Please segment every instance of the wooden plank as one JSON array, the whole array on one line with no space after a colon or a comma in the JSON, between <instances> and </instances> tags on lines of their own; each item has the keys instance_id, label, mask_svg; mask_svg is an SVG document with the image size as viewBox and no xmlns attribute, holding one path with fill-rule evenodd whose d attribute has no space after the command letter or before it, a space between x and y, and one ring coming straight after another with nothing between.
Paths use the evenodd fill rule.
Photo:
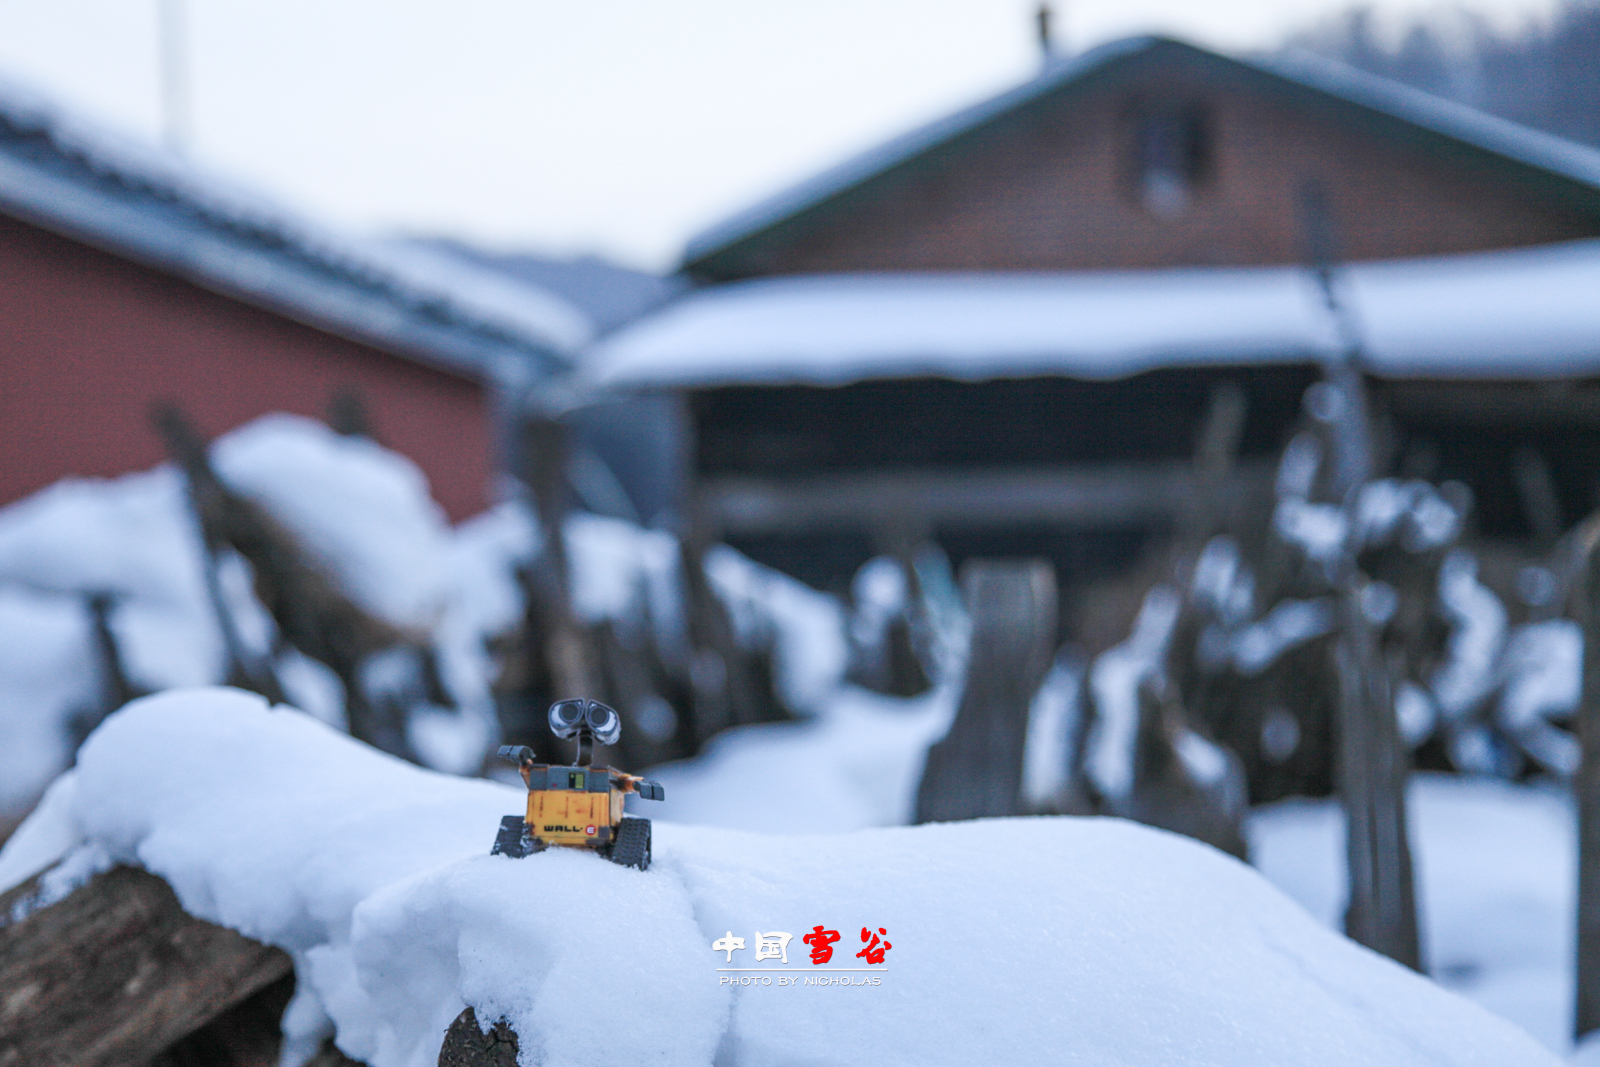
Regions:
<instances>
[{"instance_id":1,"label":"wooden plank","mask_svg":"<svg viewBox=\"0 0 1600 1067\"><path fill-rule=\"evenodd\" d=\"M1406 790L1411 758L1399 735L1391 684L1395 668L1363 606L1371 582L1357 564L1355 502L1361 486L1373 477L1372 430L1364 379L1357 369L1359 348L1352 332L1348 358L1330 367L1322 405L1330 438L1334 493L1344 501L1347 533L1333 576L1340 627L1333 649L1339 685L1337 782L1345 812L1349 894L1344 932L1354 940L1416 970L1423 970L1408 827ZM1335 304L1332 287L1327 288L1329 304Z\"/></svg>"},{"instance_id":2,"label":"wooden plank","mask_svg":"<svg viewBox=\"0 0 1600 1067\"><path fill-rule=\"evenodd\" d=\"M242 1002L230 1008L198 1030L185 1036L146 1063L144 1067L278 1067L282 1044L281 1017L294 992L295 978L291 975L276 981Z\"/></svg>"},{"instance_id":3,"label":"wooden plank","mask_svg":"<svg viewBox=\"0 0 1600 1067\"><path fill-rule=\"evenodd\" d=\"M879 471L778 480L728 476L705 481L700 502L712 527L729 536L877 527L885 515L910 514L932 527L986 529L1024 524L1115 525L1168 519L1190 511L1196 488L1194 468L1187 462L1110 464L1070 468L919 471ZM1268 463L1243 463L1215 490L1220 505L1269 494L1274 470Z\"/></svg>"},{"instance_id":4,"label":"wooden plank","mask_svg":"<svg viewBox=\"0 0 1600 1067\"><path fill-rule=\"evenodd\" d=\"M1559 379L1535 382L1494 380L1476 381L1424 380L1376 381L1372 385L1385 406L1400 419L1525 431L1531 428L1590 429L1600 426L1600 384L1592 380Z\"/></svg>"},{"instance_id":5,"label":"wooden plank","mask_svg":"<svg viewBox=\"0 0 1600 1067\"><path fill-rule=\"evenodd\" d=\"M144 1062L293 971L287 953L186 914L171 889L160 878L138 869L118 867L99 875L57 903L35 910L0 930L0 1067L118 1067ZM27 889L0 897L0 922Z\"/></svg>"},{"instance_id":6,"label":"wooden plank","mask_svg":"<svg viewBox=\"0 0 1600 1067\"><path fill-rule=\"evenodd\" d=\"M1337 783L1345 813L1349 894L1344 927L1349 937L1416 970L1423 970L1405 803L1411 756L1400 739L1392 689L1399 650L1384 648L1378 631L1363 607L1371 582L1359 569L1356 504L1360 489L1375 476L1374 431L1364 372L1362 327L1339 284L1338 229L1323 181L1310 177L1301 184L1299 205L1310 271L1321 289L1328 316L1340 340L1341 354L1327 365L1325 381L1306 393L1306 411L1323 426L1331 470L1331 490L1344 506L1346 533L1331 579L1338 598L1340 628L1332 650L1339 683Z\"/></svg>"},{"instance_id":7,"label":"wooden plank","mask_svg":"<svg viewBox=\"0 0 1600 1067\"><path fill-rule=\"evenodd\" d=\"M1416 970L1423 970L1408 830L1405 790L1411 759L1399 737L1391 686L1391 669L1360 606L1362 580L1340 595L1341 630L1333 647L1339 682L1339 736L1337 780L1346 815L1346 846L1350 889L1345 921L1345 933L1354 940Z\"/></svg>"},{"instance_id":8,"label":"wooden plank","mask_svg":"<svg viewBox=\"0 0 1600 1067\"><path fill-rule=\"evenodd\" d=\"M1057 609L1055 573L1050 564L1039 560L970 560L962 569L962 585L972 618L972 636L967 675L956 717L946 737L930 748L916 798L915 821L925 822L1020 814L1024 750L1030 704L1054 652Z\"/></svg>"},{"instance_id":9,"label":"wooden plank","mask_svg":"<svg viewBox=\"0 0 1600 1067\"><path fill-rule=\"evenodd\" d=\"M1571 531L1556 554L1556 571L1562 594L1557 600L1568 605L1584 631L1581 696L1575 724L1581 748L1581 762L1572 784L1578 834L1578 878L1576 914L1576 982L1574 1032L1579 1039L1600 1028L1600 552L1600 511L1596 511Z\"/></svg>"}]
</instances>

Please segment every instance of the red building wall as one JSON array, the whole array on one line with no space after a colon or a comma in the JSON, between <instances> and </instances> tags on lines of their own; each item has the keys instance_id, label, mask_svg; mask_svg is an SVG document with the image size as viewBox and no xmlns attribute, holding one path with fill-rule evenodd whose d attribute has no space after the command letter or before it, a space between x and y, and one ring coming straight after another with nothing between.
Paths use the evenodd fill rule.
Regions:
<instances>
[{"instance_id":1,"label":"red building wall","mask_svg":"<svg viewBox=\"0 0 1600 1067\"><path fill-rule=\"evenodd\" d=\"M364 395L378 439L415 461L427 475L435 497L455 522L486 507L493 462L492 406L486 389L476 382L334 336L15 220L0 217L0 504L16 500L68 475L114 475L153 466L166 455L147 413L154 402L176 400L209 438L273 410L322 417L334 392L353 386Z\"/></svg>"}]
</instances>

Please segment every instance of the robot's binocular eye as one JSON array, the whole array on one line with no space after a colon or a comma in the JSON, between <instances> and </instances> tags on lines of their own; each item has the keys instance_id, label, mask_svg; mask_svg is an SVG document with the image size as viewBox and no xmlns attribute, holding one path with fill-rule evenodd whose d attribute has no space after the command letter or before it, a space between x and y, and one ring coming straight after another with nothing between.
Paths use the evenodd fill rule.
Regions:
<instances>
[{"instance_id":1,"label":"robot's binocular eye","mask_svg":"<svg viewBox=\"0 0 1600 1067\"><path fill-rule=\"evenodd\" d=\"M550 727L557 737L564 739L571 738L585 727L593 736L595 741L603 745L614 744L620 736L621 724L620 717L614 709L597 701L581 699L571 699L557 702L550 707L548 715Z\"/></svg>"},{"instance_id":2,"label":"robot's binocular eye","mask_svg":"<svg viewBox=\"0 0 1600 1067\"><path fill-rule=\"evenodd\" d=\"M548 717L550 727L557 737L569 739L583 722L587 701L580 699L559 701L550 707Z\"/></svg>"},{"instance_id":3,"label":"robot's binocular eye","mask_svg":"<svg viewBox=\"0 0 1600 1067\"><path fill-rule=\"evenodd\" d=\"M586 714L586 721L599 743L603 745L613 744L619 738L621 725L618 713L608 706L596 701L590 701Z\"/></svg>"}]
</instances>

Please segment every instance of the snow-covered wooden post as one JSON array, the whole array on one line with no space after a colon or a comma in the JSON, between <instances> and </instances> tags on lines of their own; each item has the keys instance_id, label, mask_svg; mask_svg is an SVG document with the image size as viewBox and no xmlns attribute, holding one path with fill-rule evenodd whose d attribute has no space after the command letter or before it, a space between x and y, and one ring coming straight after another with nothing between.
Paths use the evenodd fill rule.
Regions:
<instances>
[{"instance_id":1,"label":"snow-covered wooden post","mask_svg":"<svg viewBox=\"0 0 1600 1067\"><path fill-rule=\"evenodd\" d=\"M526 412L521 430L523 447L524 477L533 501L543 546L541 557L548 598L543 620L544 652L557 699L591 696L597 692L598 680L594 656L572 612L570 565L565 536L568 485L566 473L569 452L567 428L557 415L540 412Z\"/></svg>"},{"instance_id":2,"label":"snow-covered wooden post","mask_svg":"<svg viewBox=\"0 0 1600 1067\"><path fill-rule=\"evenodd\" d=\"M901 595L899 608L885 621L879 647L856 651L867 654L852 667L851 681L871 690L899 697L913 697L926 691L934 684L918 653L917 632L926 627L924 594L915 561L919 547L932 540L929 527L909 500L888 501L874 532L875 549L880 555L893 560L899 572ZM853 610L860 610L860 604L853 604Z\"/></svg>"},{"instance_id":3,"label":"snow-covered wooden post","mask_svg":"<svg viewBox=\"0 0 1600 1067\"><path fill-rule=\"evenodd\" d=\"M1581 761L1573 782L1578 832L1578 869L1574 1031L1578 1038L1600 1028L1600 561L1595 550L1600 541L1600 512L1594 513L1570 533L1564 545L1566 558L1559 577L1568 587L1572 612L1583 627L1584 641L1582 690L1575 723L1581 748Z\"/></svg>"},{"instance_id":4,"label":"snow-covered wooden post","mask_svg":"<svg viewBox=\"0 0 1600 1067\"><path fill-rule=\"evenodd\" d=\"M686 741L690 751L695 751L714 734L727 727L788 719L791 714L775 692L769 650L747 647L725 602L713 584L706 566L707 557L723 533L715 508L700 491L692 492L679 542L679 575L688 648L689 720Z\"/></svg>"},{"instance_id":5,"label":"snow-covered wooden post","mask_svg":"<svg viewBox=\"0 0 1600 1067\"><path fill-rule=\"evenodd\" d=\"M1359 502L1361 489L1373 477L1372 434L1361 362L1361 333L1351 308L1341 300L1336 283L1334 223L1324 187L1311 180L1301 190L1302 219L1311 268L1337 336L1338 356L1330 363L1312 408L1329 431L1333 464L1332 491L1343 507L1345 537L1330 574L1338 602L1339 634L1334 646L1339 684L1336 780L1345 811L1349 894L1344 926L1350 938L1420 971L1421 954L1408 835L1405 794L1410 759L1400 737L1394 709L1391 672L1367 609L1371 584L1359 569L1357 558L1361 545Z\"/></svg>"},{"instance_id":6,"label":"snow-covered wooden post","mask_svg":"<svg viewBox=\"0 0 1600 1067\"><path fill-rule=\"evenodd\" d=\"M1361 373L1353 357L1332 368L1324 392L1335 449L1335 492L1344 503L1346 535L1333 575L1341 628L1334 648L1339 685L1338 708L1339 738L1336 779L1346 815L1349 896L1345 924L1348 936L1408 966L1421 970L1420 946L1407 827L1405 792L1410 759L1400 738L1395 713L1390 672L1367 608L1371 584L1356 564L1361 535L1358 508L1360 489L1371 478L1370 433Z\"/></svg>"},{"instance_id":7,"label":"snow-covered wooden post","mask_svg":"<svg viewBox=\"0 0 1600 1067\"><path fill-rule=\"evenodd\" d=\"M207 582L230 659L229 684L244 684L277 704L286 700L275 672L272 650L246 657L217 582L217 555L224 547L238 553L254 571L254 593L276 624L279 639L334 671L343 686L350 734L389 753L417 761L406 731L406 717L417 696L437 705L449 703L431 646L363 608L342 590L338 581L302 547L296 536L261 504L229 487L211 466L205 443L178 409L168 405L152 413L172 455L187 477L190 504L202 539ZM372 684L368 669L393 652L415 673L405 682L416 690Z\"/></svg>"},{"instance_id":8,"label":"snow-covered wooden post","mask_svg":"<svg viewBox=\"0 0 1600 1067\"><path fill-rule=\"evenodd\" d=\"M201 547L201 568L207 594L214 612L226 659L225 683L259 693L274 703L285 702L286 696L269 657L247 653L219 579L219 555L228 541L222 518L229 510L229 495L211 467L205 443L186 416L175 405L157 406L150 415L172 458L184 473L187 501Z\"/></svg>"},{"instance_id":9,"label":"snow-covered wooden post","mask_svg":"<svg viewBox=\"0 0 1600 1067\"><path fill-rule=\"evenodd\" d=\"M1024 751L1030 705L1054 652L1057 618L1056 580L1052 565L1042 560L970 560L963 568L962 583L973 625L966 679L956 717L946 737L930 748L917 796L915 818L917 823L1020 814Z\"/></svg>"}]
</instances>

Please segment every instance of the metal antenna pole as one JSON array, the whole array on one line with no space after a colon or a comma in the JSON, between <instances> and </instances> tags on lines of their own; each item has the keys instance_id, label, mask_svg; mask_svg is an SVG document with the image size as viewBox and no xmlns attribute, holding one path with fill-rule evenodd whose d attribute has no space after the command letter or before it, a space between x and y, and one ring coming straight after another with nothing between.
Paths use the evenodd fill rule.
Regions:
<instances>
[{"instance_id":1,"label":"metal antenna pole","mask_svg":"<svg viewBox=\"0 0 1600 1067\"><path fill-rule=\"evenodd\" d=\"M189 63L184 0L158 0L159 58L164 142L171 151L182 154L187 148L189 141Z\"/></svg>"}]
</instances>

